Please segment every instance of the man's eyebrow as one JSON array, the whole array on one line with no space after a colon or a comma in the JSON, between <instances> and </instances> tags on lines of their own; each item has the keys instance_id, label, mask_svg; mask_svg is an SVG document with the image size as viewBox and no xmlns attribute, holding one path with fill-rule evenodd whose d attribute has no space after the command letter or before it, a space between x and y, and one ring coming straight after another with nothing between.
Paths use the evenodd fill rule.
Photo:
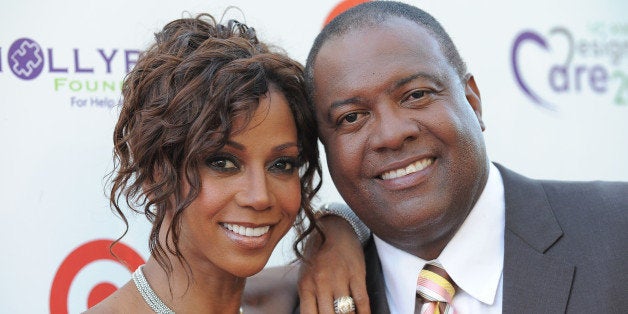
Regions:
<instances>
[{"instance_id":1,"label":"man's eyebrow","mask_svg":"<svg viewBox=\"0 0 628 314\"><path fill-rule=\"evenodd\" d=\"M346 99L332 102L330 108L330 110L349 104L355 103L360 101L359 97L353 97Z\"/></svg>"},{"instance_id":2,"label":"man's eyebrow","mask_svg":"<svg viewBox=\"0 0 628 314\"><path fill-rule=\"evenodd\" d=\"M424 72L418 72L400 79L394 82L392 86L386 92L391 92L414 80L421 78L421 79L425 79L435 84L437 88L441 89L445 85L444 82L443 75ZM328 112L328 119L331 120L332 119L331 114L332 111L337 108L345 105L357 103L364 101L359 97L353 97L345 99L331 102L330 108Z\"/></svg>"},{"instance_id":3,"label":"man's eyebrow","mask_svg":"<svg viewBox=\"0 0 628 314\"><path fill-rule=\"evenodd\" d=\"M435 75L431 73L423 72L419 72L400 79L394 82L392 86L389 90L390 91L394 90L416 79L421 78L428 80L436 84L438 88L442 88L445 85L443 80L442 75ZM332 110L338 107L345 105L360 102L362 100L358 97L352 97L347 99L332 102L330 108Z\"/></svg>"},{"instance_id":4,"label":"man's eyebrow","mask_svg":"<svg viewBox=\"0 0 628 314\"><path fill-rule=\"evenodd\" d=\"M442 75L436 75L431 73L421 72L416 73L408 76L396 81L393 85L389 90L390 91L397 89L410 82L419 78L428 80L433 83L437 85L437 88L441 88L445 85L443 80Z\"/></svg>"},{"instance_id":5,"label":"man's eyebrow","mask_svg":"<svg viewBox=\"0 0 628 314\"><path fill-rule=\"evenodd\" d=\"M332 102L328 111L327 112L327 117L328 121L332 121L333 120L332 116L332 112L336 109L343 106L356 103L361 102L361 99L358 97L353 97L346 99Z\"/></svg>"}]
</instances>

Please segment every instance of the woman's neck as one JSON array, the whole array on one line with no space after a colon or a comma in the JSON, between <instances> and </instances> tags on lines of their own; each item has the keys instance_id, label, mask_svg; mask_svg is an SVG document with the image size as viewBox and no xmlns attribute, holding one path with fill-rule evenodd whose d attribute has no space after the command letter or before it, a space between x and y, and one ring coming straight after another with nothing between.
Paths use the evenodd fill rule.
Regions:
<instances>
[{"instance_id":1,"label":"woman's neck","mask_svg":"<svg viewBox=\"0 0 628 314\"><path fill-rule=\"evenodd\" d=\"M201 313L238 313L246 279L237 277L218 269L213 265L205 265L201 266L192 264L188 267L173 257L169 255L172 268L169 278L166 272L157 262L155 258L150 257L143 269L144 274L149 284L162 301L175 312L188 313L186 312Z\"/></svg>"}]
</instances>

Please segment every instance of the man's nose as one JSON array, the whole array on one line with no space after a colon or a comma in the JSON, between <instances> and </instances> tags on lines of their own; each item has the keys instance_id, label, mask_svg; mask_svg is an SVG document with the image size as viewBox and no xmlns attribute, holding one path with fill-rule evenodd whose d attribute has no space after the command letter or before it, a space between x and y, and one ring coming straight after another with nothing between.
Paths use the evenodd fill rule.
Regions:
<instances>
[{"instance_id":1,"label":"man's nose","mask_svg":"<svg viewBox=\"0 0 628 314\"><path fill-rule=\"evenodd\" d=\"M399 150L406 142L414 140L418 137L420 129L419 123L410 116L410 109L401 108L397 103L391 104L381 104L376 111L376 117L375 126L370 138L372 148L379 151L384 150Z\"/></svg>"}]
</instances>

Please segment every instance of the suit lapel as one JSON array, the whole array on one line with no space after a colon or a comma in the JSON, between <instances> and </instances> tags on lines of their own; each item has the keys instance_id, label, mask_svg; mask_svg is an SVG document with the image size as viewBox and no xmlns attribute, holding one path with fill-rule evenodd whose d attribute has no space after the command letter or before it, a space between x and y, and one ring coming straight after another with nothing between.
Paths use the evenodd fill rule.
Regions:
<instances>
[{"instance_id":1,"label":"suit lapel","mask_svg":"<svg viewBox=\"0 0 628 314\"><path fill-rule=\"evenodd\" d=\"M366 278L367 290L369 297L371 313L384 314L389 314L390 312L387 301L384 276L382 272L381 265L373 238L372 236L367 243L364 250L366 265L366 271L367 275Z\"/></svg>"},{"instance_id":2,"label":"suit lapel","mask_svg":"<svg viewBox=\"0 0 628 314\"><path fill-rule=\"evenodd\" d=\"M563 233L554 215L541 182L521 176L507 169L500 165L496 164L500 171L504 183L506 210L506 221L503 284L503 313L563 313L566 309L575 270L574 266L544 255L561 237Z\"/></svg>"}]
</instances>

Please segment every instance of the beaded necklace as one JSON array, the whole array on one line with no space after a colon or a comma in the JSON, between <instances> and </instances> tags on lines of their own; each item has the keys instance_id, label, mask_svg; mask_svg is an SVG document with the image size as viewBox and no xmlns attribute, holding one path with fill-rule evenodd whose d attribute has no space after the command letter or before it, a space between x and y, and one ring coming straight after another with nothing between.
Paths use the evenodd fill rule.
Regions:
<instances>
[{"instance_id":1,"label":"beaded necklace","mask_svg":"<svg viewBox=\"0 0 628 314\"><path fill-rule=\"evenodd\" d=\"M174 314L176 313L166 306L163 302L156 294L147 281L142 271L143 265L142 265L132 274L132 278L138 290L147 304L148 304L155 313L160 314Z\"/></svg>"},{"instance_id":2,"label":"beaded necklace","mask_svg":"<svg viewBox=\"0 0 628 314\"><path fill-rule=\"evenodd\" d=\"M154 312L158 314L174 314L176 313L167 307L150 286L144 275L142 270L143 266L142 264L132 275L132 278L138 290L142 296L145 301ZM243 310L241 306L239 309L239 314L243 314Z\"/></svg>"}]
</instances>

